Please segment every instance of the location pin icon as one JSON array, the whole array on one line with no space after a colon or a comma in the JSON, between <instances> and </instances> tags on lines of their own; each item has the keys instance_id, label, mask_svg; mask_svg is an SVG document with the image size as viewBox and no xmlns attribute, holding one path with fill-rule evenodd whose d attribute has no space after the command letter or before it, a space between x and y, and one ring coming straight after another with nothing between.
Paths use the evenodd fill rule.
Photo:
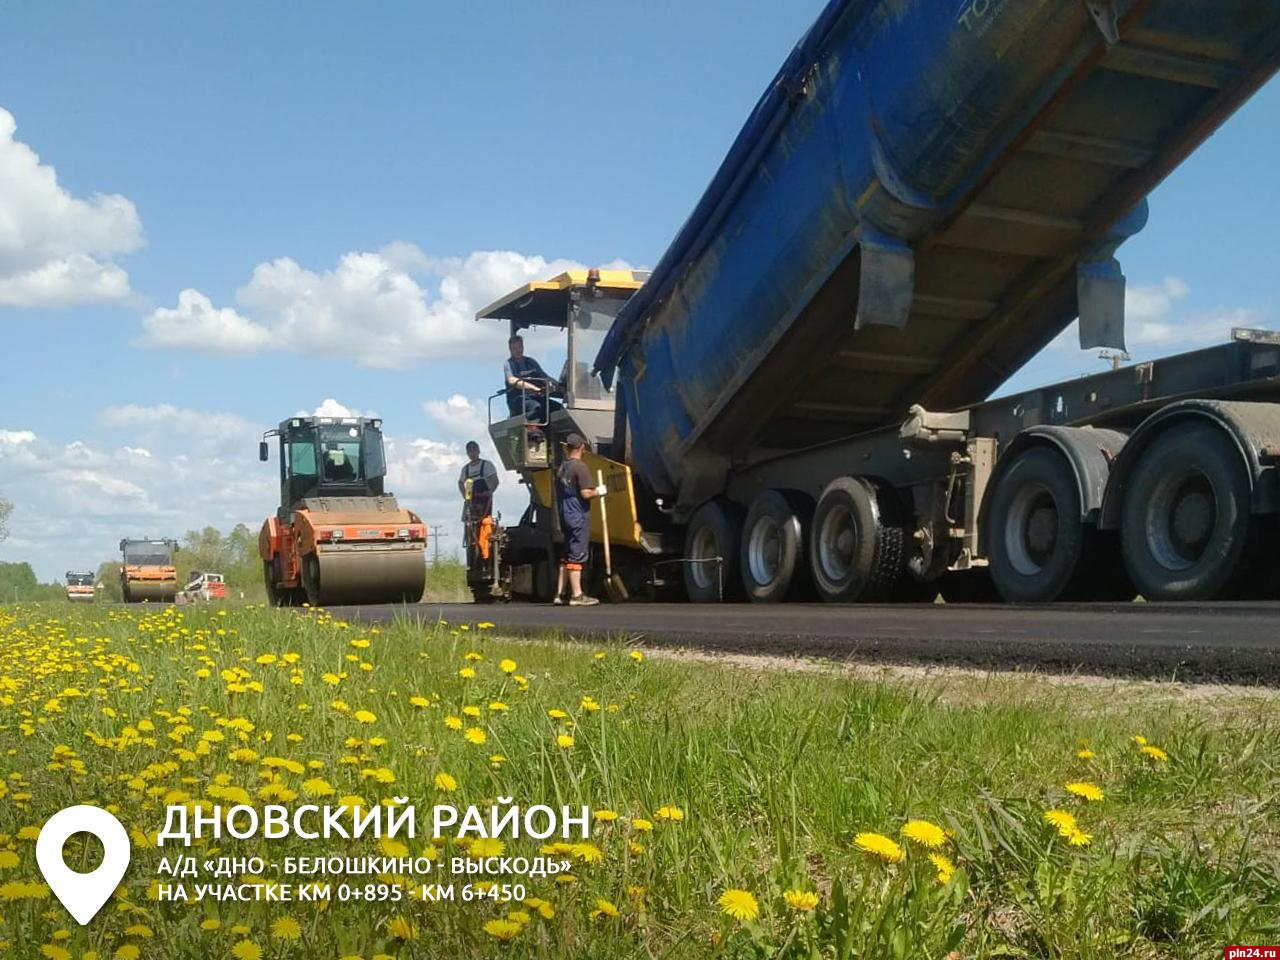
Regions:
<instances>
[{"instance_id":1,"label":"location pin icon","mask_svg":"<svg viewBox=\"0 0 1280 960\"><path fill-rule=\"evenodd\" d=\"M44 824L36 843L36 859L42 873L55 895L79 924L86 925L107 901L123 877L130 860L130 845L127 832L120 822L108 811L92 805L78 805L60 810ZM81 832L97 836L103 847L102 863L90 873L80 873L67 868L63 856L63 847L68 837Z\"/></svg>"}]
</instances>

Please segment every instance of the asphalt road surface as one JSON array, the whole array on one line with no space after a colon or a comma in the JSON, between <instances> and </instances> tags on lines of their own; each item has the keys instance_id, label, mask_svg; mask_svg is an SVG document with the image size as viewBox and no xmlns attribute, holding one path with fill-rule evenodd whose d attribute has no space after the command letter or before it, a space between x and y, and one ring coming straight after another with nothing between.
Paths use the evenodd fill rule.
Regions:
<instances>
[{"instance_id":1,"label":"asphalt road surface","mask_svg":"<svg viewBox=\"0 0 1280 960\"><path fill-rule=\"evenodd\" d=\"M1280 603L1183 605L1161 604L1100 604L1041 607L966 605L897 605L893 606L640 604L573 608L523 604L487 605L425 603L414 607L381 606L336 608L333 613L351 619L385 622L403 616L457 623L493 622L505 632L531 636L555 633L576 640L631 639L655 646L695 647L708 650L847 659L873 663L931 663L977 667L1280 686Z\"/></svg>"}]
</instances>

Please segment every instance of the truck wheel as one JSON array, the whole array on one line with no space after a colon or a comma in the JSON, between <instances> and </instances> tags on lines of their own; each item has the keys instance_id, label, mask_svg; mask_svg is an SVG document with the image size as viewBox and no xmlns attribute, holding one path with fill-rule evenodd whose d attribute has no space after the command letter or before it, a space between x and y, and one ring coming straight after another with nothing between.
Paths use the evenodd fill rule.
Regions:
<instances>
[{"instance_id":1,"label":"truck wheel","mask_svg":"<svg viewBox=\"0 0 1280 960\"><path fill-rule=\"evenodd\" d=\"M721 499L713 499L702 505L695 513L686 531L683 568L686 593L692 603L715 603L741 596L739 578L742 513L736 505Z\"/></svg>"},{"instance_id":2,"label":"truck wheel","mask_svg":"<svg viewBox=\"0 0 1280 960\"><path fill-rule=\"evenodd\" d=\"M810 585L806 545L814 510L813 500L798 492L766 490L754 500L747 514L743 529L741 555L741 576L747 596L752 602L777 603L799 598Z\"/></svg>"},{"instance_id":3,"label":"truck wheel","mask_svg":"<svg viewBox=\"0 0 1280 960\"><path fill-rule=\"evenodd\" d=\"M1047 602L1076 596L1087 571L1082 561L1089 552L1090 529L1081 521L1079 488L1069 462L1057 451L1041 446L1022 451L1002 475L988 504L986 538L992 579L1002 598L1009 602Z\"/></svg>"},{"instance_id":4,"label":"truck wheel","mask_svg":"<svg viewBox=\"0 0 1280 960\"><path fill-rule=\"evenodd\" d=\"M1220 597L1231 585L1249 546L1252 516L1249 478L1239 450L1222 430L1204 423L1186 427L1175 427L1154 440L1126 479L1121 516L1121 539L1124 562L1138 591L1147 599L1197 601Z\"/></svg>"},{"instance_id":5,"label":"truck wheel","mask_svg":"<svg viewBox=\"0 0 1280 960\"><path fill-rule=\"evenodd\" d=\"M820 497L814 516L809 546L810 567L815 588L822 599L828 602L880 601L890 597L904 570L907 536L893 490L859 477L841 477L829 483Z\"/></svg>"}]
</instances>

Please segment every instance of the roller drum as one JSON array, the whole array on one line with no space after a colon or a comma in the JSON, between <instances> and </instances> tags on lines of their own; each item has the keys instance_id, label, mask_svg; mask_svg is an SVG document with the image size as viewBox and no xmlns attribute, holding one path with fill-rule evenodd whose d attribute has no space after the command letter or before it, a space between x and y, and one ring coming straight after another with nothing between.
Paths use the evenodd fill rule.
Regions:
<instances>
[{"instance_id":1,"label":"roller drum","mask_svg":"<svg viewBox=\"0 0 1280 960\"><path fill-rule=\"evenodd\" d=\"M367 549L357 546L324 549L306 558L303 582L312 605L329 606L355 604L416 603L421 600L425 587L425 551L421 547L389 549Z\"/></svg>"},{"instance_id":2,"label":"roller drum","mask_svg":"<svg viewBox=\"0 0 1280 960\"><path fill-rule=\"evenodd\" d=\"M177 585L176 580L155 580L151 581L130 581L127 587L128 602L173 603L177 592Z\"/></svg>"}]
</instances>

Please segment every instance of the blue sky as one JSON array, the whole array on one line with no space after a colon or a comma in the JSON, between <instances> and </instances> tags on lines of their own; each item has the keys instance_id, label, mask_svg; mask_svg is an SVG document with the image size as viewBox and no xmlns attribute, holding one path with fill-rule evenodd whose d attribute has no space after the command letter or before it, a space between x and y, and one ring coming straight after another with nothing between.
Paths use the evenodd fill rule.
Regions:
<instances>
[{"instance_id":1,"label":"blue sky","mask_svg":"<svg viewBox=\"0 0 1280 960\"><path fill-rule=\"evenodd\" d=\"M128 296L80 306L0 305L9 352L0 429L8 437L0 493L18 505L0 559L32 559L44 579L108 558L123 534L172 535L206 523L259 522L271 508L273 470L256 463L254 432L327 399L385 416L401 464L400 493L429 518L450 523L457 445L481 424L475 402L495 388L503 331L459 324L457 314L499 278L523 278L568 262L654 264L694 203L761 90L822 5L818 0L652 0L643 4L532 1L518 4L386 3L358 16L353 4L7 4L0 12L0 106L17 124L11 139L35 151L66 194L92 205L97 194L126 197L137 222L117 209L81 209L77 223L102 233L94 260L127 271ZM1230 318L1270 326L1280 319L1271 227L1280 217L1280 191L1273 171L1280 152L1280 90L1272 83L1153 196L1151 223L1121 254L1151 334L1134 352L1158 352L1198 341ZM261 333L248 321L300 292L311 298L385 297L387 323L453 324L451 339L390 369L387 349L334 322L305 350L249 350ZM189 314L171 315L150 337L174 349L145 345L144 317L180 309L179 292L190 289L207 299L213 319L196 299L186 305L244 349L211 353ZM1022 386L1099 366L1093 356L1056 345L1016 379Z\"/></svg>"}]
</instances>

